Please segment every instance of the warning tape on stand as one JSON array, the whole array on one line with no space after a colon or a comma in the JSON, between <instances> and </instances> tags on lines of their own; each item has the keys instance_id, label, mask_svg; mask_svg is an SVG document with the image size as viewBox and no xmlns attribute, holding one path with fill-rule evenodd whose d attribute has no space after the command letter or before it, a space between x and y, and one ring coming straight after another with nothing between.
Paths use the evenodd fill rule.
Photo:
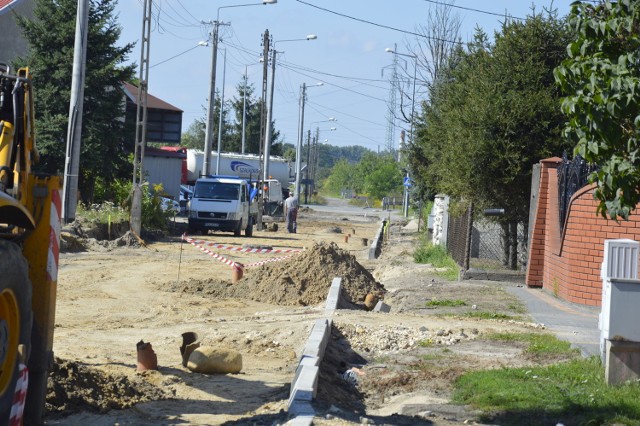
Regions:
<instances>
[{"instance_id":1,"label":"warning tape on stand","mask_svg":"<svg viewBox=\"0 0 640 426\"><path fill-rule=\"evenodd\" d=\"M28 371L27 366L23 363L19 363L19 372L11 408L9 422L9 426L19 426L23 424L23 417L28 387Z\"/></svg>"},{"instance_id":2,"label":"warning tape on stand","mask_svg":"<svg viewBox=\"0 0 640 426\"><path fill-rule=\"evenodd\" d=\"M215 243L207 242L203 240L195 240L183 235L183 239L188 242L206 246L218 249L223 249L232 251L236 252L265 254L266 253L296 253L302 251L301 249L276 249L256 248L252 248L248 247L246 248Z\"/></svg>"}]
</instances>

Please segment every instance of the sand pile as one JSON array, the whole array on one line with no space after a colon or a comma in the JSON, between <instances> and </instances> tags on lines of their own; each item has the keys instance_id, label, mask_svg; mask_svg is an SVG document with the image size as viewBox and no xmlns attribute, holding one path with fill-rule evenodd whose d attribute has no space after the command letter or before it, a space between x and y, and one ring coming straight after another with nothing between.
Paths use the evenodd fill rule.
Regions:
<instances>
[{"instance_id":1,"label":"sand pile","mask_svg":"<svg viewBox=\"0 0 640 426\"><path fill-rule=\"evenodd\" d=\"M342 298L349 303L362 306L366 295L371 292L385 292L384 287L374 279L370 272L361 266L351 254L342 250L334 243L319 243L287 260L267 264L260 267L245 269L244 278L236 284L214 278L205 280L192 280L175 285L169 290L192 293L199 293L224 298L244 298L272 304L295 306L317 305L325 301L333 278L342 276Z\"/></svg>"}]
</instances>

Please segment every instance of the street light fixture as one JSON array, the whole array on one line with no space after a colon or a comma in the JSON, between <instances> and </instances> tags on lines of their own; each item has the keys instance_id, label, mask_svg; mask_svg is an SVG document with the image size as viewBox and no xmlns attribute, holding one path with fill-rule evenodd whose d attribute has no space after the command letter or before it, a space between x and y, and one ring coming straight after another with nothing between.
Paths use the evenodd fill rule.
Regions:
<instances>
[{"instance_id":1,"label":"street light fixture","mask_svg":"<svg viewBox=\"0 0 640 426\"><path fill-rule=\"evenodd\" d=\"M296 152L296 163L295 196L299 199L300 194L301 166L301 161L302 145L304 130L304 107L306 99L306 91L307 87L305 82L301 85L300 104L299 129L299 135L297 143ZM314 85L308 87L315 87L322 86L325 84L323 82L319 82Z\"/></svg>"},{"instance_id":2,"label":"street light fixture","mask_svg":"<svg viewBox=\"0 0 640 426\"><path fill-rule=\"evenodd\" d=\"M417 65L417 59L418 59L416 55L401 53L397 52L390 48L386 48L385 51L392 54L407 57L413 59L414 63L413 88L412 102L410 124L410 129L409 136L411 141L413 142L414 135L413 132L414 124L415 102L416 79ZM404 217L408 217L409 193L408 187L404 184L403 211ZM400 151L399 160L400 162L400 156L402 153L404 147L401 147ZM409 174L407 171L406 176L408 180Z\"/></svg>"},{"instance_id":3,"label":"street light fixture","mask_svg":"<svg viewBox=\"0 0 640 426\"><path fill-rule=\"evenodd\" d=\"M263 179L266 181L269 177L269 165L271 141L271 125L273 114L273 105L274 93L275 75L277 51L275 47L277 43L287 42L316 40L317 36L314 34L309 34L304 38L277 40L273 42L272 57L272 65L269 101L269 105L267 111L267 117L266 121L267 123L265 131L264 153L263 168Z\"/></svg>"},{"instance_id":4,"label":"street light fixture","mask_svg":"<svg viewBox=\"0 0 640 426\"><path fill-rule=\"evenodd\" d=\"M217 9L216 20L213 22L214 26L212 37L212 58L210 84L209 98L208 103L205 139L203 173L205 176L210 174L210 156L212 145L213 119L215 96L216 70L217 61L218 39L219 27L221 23L219 18L221 9L230 8L276 4L278 0L264 0L259 3L242 4L236 5L221 6Z\"/></svg>"}]
</instances>

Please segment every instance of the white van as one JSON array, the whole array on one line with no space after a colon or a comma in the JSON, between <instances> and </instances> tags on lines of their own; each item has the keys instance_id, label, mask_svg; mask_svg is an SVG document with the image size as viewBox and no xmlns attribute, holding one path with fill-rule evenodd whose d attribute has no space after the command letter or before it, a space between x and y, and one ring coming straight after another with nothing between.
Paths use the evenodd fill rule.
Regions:
<instances>
[{"instance_id":1,"label":"white van","mask_svg":"<svg viewBox=\"0 0 640 426\"><path fill-rule=\"evenodd\" d=\"M210 230L233 232L235 236L240 236L243 229L245 237L251 237L253 233L253 227L257 220L258 209L257 203L252 200L252 189L247 180L229 176L214 176L198 179L195 183L192 197L189 203L188 230L191 235L199 231L205 234Z\"/></svg>"}]
</instances>

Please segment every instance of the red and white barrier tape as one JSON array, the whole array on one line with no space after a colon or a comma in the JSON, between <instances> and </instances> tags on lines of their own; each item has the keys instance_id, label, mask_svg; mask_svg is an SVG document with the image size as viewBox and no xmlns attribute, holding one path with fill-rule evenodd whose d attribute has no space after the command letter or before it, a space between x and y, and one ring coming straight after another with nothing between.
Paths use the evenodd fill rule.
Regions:
<instances>
[{"instance_id":1,"label":"red and white barrier tape","mask_svg":"<svg viewBox=\"0 0 640 426\"><path fill-rule=\"evenodd\" d=\"M267 253L296 253L302 251L301 249L276 249L246 248L221 244L207 242L203 240L195 240L183 235L184 240L190 243L195 243L199 245L203 245L214 248L220 249L224 249L236 252L251 253L258 253L262 254Z\"/></svg>"},{"instance_id":2,"label":"red and white barrier tape","mask_svg":"<svg viewBox=\"0 0 640 426\"><path fill-rule=\"evenodd\" d=\"M242 265L232 260L226 258L218 254L211 251L206 248L199 245L195 242L193 241L189 241L190 244L199 249L205 253L218 260L230 266L234 266L235 264Z\"/></svg>"},{"instance_id":3,"label":"red and white barrier tape","mask_svg":"<svg viewBox=\"0 0 640 426\"><path fill-rule=\"evenodd\" d=\"M21 426L23 417L28 386L28 369L26 365L20 362L19 367L19 374L15 390L11 409L9 422L10 426Z\"/></svg>"},{"instance_id":4,"label":"red and white barrier tape","mask_svg":"<svg viewBox=\"0 0 640 426\"><path fill-rule=\"evenodd\" d=\"M267 263L280 261L285 260L291 258L300 252L299 250L292 254L287 256L274 258L269 259L244 265L244 264L228 259L198 244L202 241L198 241L191 239L187 238L183 236L183 239L189 243L203 252L220 261L236 269L244 270L245 267L250 267L259 266L263 265Z\"/></svg>"},{"instance_id":5,"label":"red and white barrier tape","mask_svg":"<svg viewBox=\"0 0 640 426\"><path fill-rule=\"evenodd\" d=\"M294 254L287 256L269 259L253 263L244 265L244 267L250 267L259 266L263 265L267 263L280 261L288 259L293 257L298 253L294 253Z\"/></svg>"}]
</instances>

